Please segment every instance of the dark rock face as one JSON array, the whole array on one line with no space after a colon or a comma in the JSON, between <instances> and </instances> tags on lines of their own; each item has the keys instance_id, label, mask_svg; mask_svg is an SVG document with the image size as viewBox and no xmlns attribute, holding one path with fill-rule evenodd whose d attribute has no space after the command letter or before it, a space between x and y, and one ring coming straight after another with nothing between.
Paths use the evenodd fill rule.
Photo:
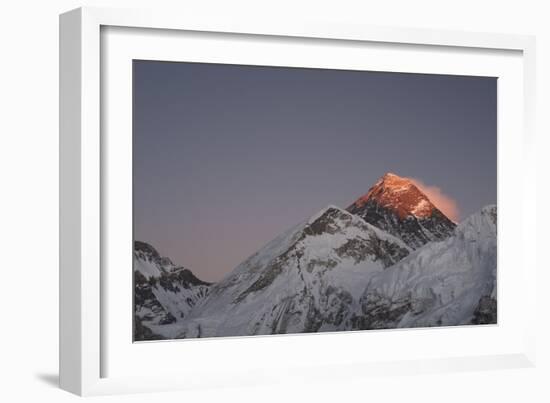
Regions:
<instances>
[{"instance_id":1,"label":"dark rock face","mask_svg":"<svg viewBox=\"0 0 550 403\"><path fill-rule=\"evenodd\" d=\"M148 327L143 324L141 318L134 316L134 341L143 341L158 340L162 340L165 338L156 334Z\"/></svg>"},{"instance_id":2,"label":"dark rock face","mask_svg":"<svg viewBox=\"0 0 550 403\"><path fill-rule=\"evenodd\" d=\"M155 316L163 318L168 314L164 308L159 302L153 292L153 288L157 286L157 280L153 277L148 280L139 272L135 271L134 274L134 283L135 287L134 296L135 313L145 308L150 312L142 317L145 320L153 320Z\"/></svg>"},{"instance_id":3,"label":"dark rock face","mask_svg":"<svg viewBox=\"0 0 550 403\"><path fill-rule=\"evenodd\" d=\"M147 280L139 271L134 271L134 308L135 328L136 332L134 335L134 341L153 340L148 332L150 329L145 326L142 322L151 322L156 321L160 324L167 324L174 323L176 320L172 314L165 309L154 294L153 289L158 286L158 281L154 276ZM137 315L138 312L146 312L143 314ZM135 322L139 322L138 326Z\"/></svg>"},{"instance_id":4,"label":"dark rock face","mask_svg":"<svg viewBox=\"0 0 550 403\"><path fill-rule=\"evenodd\" d=\"M175 266L170 259L160 256L154 247L144 242L136 241L134 245L134 337L135 341L164 339L153 331L159 326L172 324L183 319L191 308L208 295L210 284L197 278L189 269ZM143 265L150 267L143 274L140 270Z\"/></svg>"},{"instance_id":5,"label":"dark rock face","mask_svg":"<svg viewBox=\"0 0 550 403\"><path fill-rule=\"evenodd\" d=\"M189 289L193 287L202 285L207 286L212 284L199 279L188 269L180 267L171 270L167 272L162 272L158 278L159 286L167 291L176 292L180 292L182 287L184 289Z\"/></svg>"},{"instance_id":6,"label":"dark rock face","mask_svg":"<svg viewBox=\"0 0 550 403\"><path fill-rule=\"evenodd\" d=\"M351 224L353 217L342 210L332 207L328 207L321 215L308 225L307 225L303 231L303 236L315 236L325 234L334 234L342 231L342 229L347 227Z\"/></svg>"},{"instance_id":7,"label":"dark rock face","mask_svg":"<svg viewBox=\"0 0 550 403\"><path fill-rule=\"evenodd\" d=\"M351 327L355 329L362 330L379 329L394 328L396 323L407 313L411 311L412 307L410 298L405 298L398 301L393 301L386 297L374 294L370 294L362 297L360 301L361 313L354 316L351 320Z\"/></svg>"},{"instance_id":8,"label":"dark rock face","mask_svg":"<svg viewBox=\"0 0 550 403\"><path fill-rule=\"evenodd\" d=\"M369 256L373 257L375 261L379 260L383 262L384 267L388 267L396 263L408 255L409 253L405 248L401 247L394 243L372 236L365 240L351 239L343 245L336 249L336 253L341 257L351 256L357 264L364 260Z\"/></svg>"},{"instance_id":9,"label":"dark rock face","mask_svg":"<svg viewBox=\"0 0 550 403\"><path fill-rule=\"evenodd\" d=\"M134 252L138 254L142 255L146 257L150 260L157 262L160 261L161 258L159 254L155 248L149 244L145 242L139 241L135 241L134 244Z\"/></svg>"},{"instance_id":10,"label":"dark rock face","mask_svg":"<svg viewBox=\"0 0 550 403\"><path fill-rule=\"evenodd\" d=\"M474 312L474 316L472 320L472 324L497 324L497 301L493 298L489 296L483 296L480 300Z\"/></svg>"},{"instance_id":11,"label":"dark rock face","mask_svg":"<svg viewBox=\"0 0 550 403\"><path fill-rule=\"evenodd\" d=\"M352 319L352 326L357 329L365 330L376 329L388 329L397 327L400 320L407 314L415 316L419 315L429 310L434 306L437 298L434 294L425 295L421 298L417 297L414 298L409 294L395 300L386 296L375 293L367 293L360 299L361 313ZM421 326L425 325L411 325L408 327Z\"/></svg>"},{"instance_id":12,"label":"dark rock face","mask_svg":"<svg viewBox=\"0 0 550 403\"><path fill-rule=\"evenodd\" d=\"M348 211L359 216L369 223L401 239L411 248L416 249L432 241L437 241L444 240L452 234L456 225L437 209L433 209L430 215L425 217L417 217L413 215L408 215L402 218L391 209L380 205L374 200L370 200L362 206L353 205L348 207Z\"/></svg>"},{"instance_id":13,"label":"dark rock face","mask_svg":"<svg viewBox=\"0 0 550 403\"><path fill-rule=\"evenodd\" d=\"M412 249L416 249L430 242L443 240L452 234L456 225L439 210L415 184L412 179L402 177L388 172L376 182L365 195L356 200L346 211L359 216L369 223L401 239Z\"/></svg>"}]
</instances>

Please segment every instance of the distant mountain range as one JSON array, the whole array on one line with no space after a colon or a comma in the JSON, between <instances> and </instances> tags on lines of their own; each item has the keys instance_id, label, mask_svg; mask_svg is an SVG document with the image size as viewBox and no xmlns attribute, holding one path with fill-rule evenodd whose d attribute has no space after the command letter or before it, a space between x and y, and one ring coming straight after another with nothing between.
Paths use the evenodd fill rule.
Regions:
<instances>
[{"instance_id":1,"label":"distant mountain range","mask_svg":"<svg viewBox=\"0 0 550 403\"><path fill-rule=\"evenodd\" d=\"M457 225L443 214L409 179L389 173L380 178L368 192L345 210L335 206L329 206L274 239L238 266L220 282L211 284L200 280L188 269L174 265L169 259L161 257L151 245L136 241L134 253L135 315L135 341L143 340L313 332L496 323L496 258L497 254L496 229L497 214L496 206L488 206Z\"/></svg>"}]
</instances>

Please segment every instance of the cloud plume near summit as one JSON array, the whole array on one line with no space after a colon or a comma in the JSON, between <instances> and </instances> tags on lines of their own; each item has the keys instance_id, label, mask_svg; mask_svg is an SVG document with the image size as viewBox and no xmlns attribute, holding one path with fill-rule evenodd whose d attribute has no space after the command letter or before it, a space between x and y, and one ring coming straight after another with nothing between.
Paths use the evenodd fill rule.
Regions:
<instances>
[{"instance_id":1,"label":"cloud plume near summit","mask_svg":"<svg viewBox=\"0 0 550 403\"><path fill-rule=\"evenodd\" d=\"M459 222L460 218L460 213L458 205L456 201L451 197L443 192L443 190L437 186L429 185L425 183L421 180L417 178L409 178L430 200L435 206L449 218L455 222Z\"/></svg>"}]
</instances>

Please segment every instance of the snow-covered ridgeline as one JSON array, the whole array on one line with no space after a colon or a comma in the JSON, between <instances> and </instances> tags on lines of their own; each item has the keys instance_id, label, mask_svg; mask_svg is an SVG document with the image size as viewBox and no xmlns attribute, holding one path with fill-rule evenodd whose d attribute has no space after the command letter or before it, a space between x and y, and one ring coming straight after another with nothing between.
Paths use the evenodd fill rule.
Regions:
<instances>
[{"instance_id":1,"label":"snow-covered ridgeline","mask_svg":"<svg viewBox=\"0 0 550 403\"><path fill-rule=\"evenodd\" d=\"M210 284L197 279L189 269L176 266L167 258L162 258L152 246L136 240L134 254L134 284L135 288L134 303L135 339L139 340L166 337L166 330L177 326L197 303L208 295Z\"/></svg>"},{"instance_id":2,"label":"snow-covered ridgeline","mask_svg":"<svg viewBox=\"0 0 550 403\"><path fill-rule=\"evenodd\" d=\"M383 328L473 324L474 323L496 323L497 215L496 206L487 206L478 213L471 216L458 226L452 236L441 242L430 243L410 255L397 264L378 274L371 279L361 299L360 328Z\"/></svg>"},{"instance_id":3,"label":"snow-covered ridgeline","mask_svg":"<svg viewBox=\"0 0 550 403\"><path fill-rule=\"evenodd\" d=\"M326 331L342 328L355 309L370 276L399 261L411 251L401 240L378 229L346 211L334 206L329 206L303 223L271 242L243 263L221 282L213 286L208 297L191 312L179 337L200 337Z\"/></svg>"},{"instance_id":4,"label":"snow-covered ridgeline","mask_svg":"<svg viewBox=\"0 0 550 403\"><path fill-rule=\"evenodd\" d=\"M211 286L195 278L189 270L175 267L168 259L162 258L146 243L135 252L136 316L146 338L204 337L307 332L483 323L496 323L496 206L489 206L465 220L442 241L432 241L414 251L401 240L338 207L329 206L273 240L241 264L220 282Z\"/></svg>"}]
</instances>

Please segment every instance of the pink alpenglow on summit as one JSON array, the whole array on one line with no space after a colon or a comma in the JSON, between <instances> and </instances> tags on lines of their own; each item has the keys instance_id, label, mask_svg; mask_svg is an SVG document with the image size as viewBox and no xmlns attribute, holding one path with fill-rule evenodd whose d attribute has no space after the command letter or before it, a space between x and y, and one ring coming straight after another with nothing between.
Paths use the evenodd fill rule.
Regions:
<instances>
[{"instance_id":1,"label":"pink alpenglow on summit","mask_svg":"<svg viewBox=\"0 0 550 403\"><path fill-rule=\"evenodd\" d=\"M443 213L417 185L418 181L391 173L386 173L369 190L366 194L355 201L352 205L347 208L348 211L359 216L369 223L383 229L393 235L402 238L409 247L416 249L431 241L445 239L451 234L457 225Z\"/></svg>"},{"instance_id":2,"label":"pink alpenglow on summit","mask_svg":"<svg viewBox=\"0 0 550 403\"><path fill-rule=\"evenodd\" d=\"M379 179L373 187L363 196L358 199L354 204L355 208L360 208L364 206L371 200L375 200L379 205L393 210L402 219L410 215L417 217L429 217L436 207L431 202L425 194L421 192L414 182L408 178L404 178L392 173L386 173L383 177Z\"/></svg>"}]
</instances>

